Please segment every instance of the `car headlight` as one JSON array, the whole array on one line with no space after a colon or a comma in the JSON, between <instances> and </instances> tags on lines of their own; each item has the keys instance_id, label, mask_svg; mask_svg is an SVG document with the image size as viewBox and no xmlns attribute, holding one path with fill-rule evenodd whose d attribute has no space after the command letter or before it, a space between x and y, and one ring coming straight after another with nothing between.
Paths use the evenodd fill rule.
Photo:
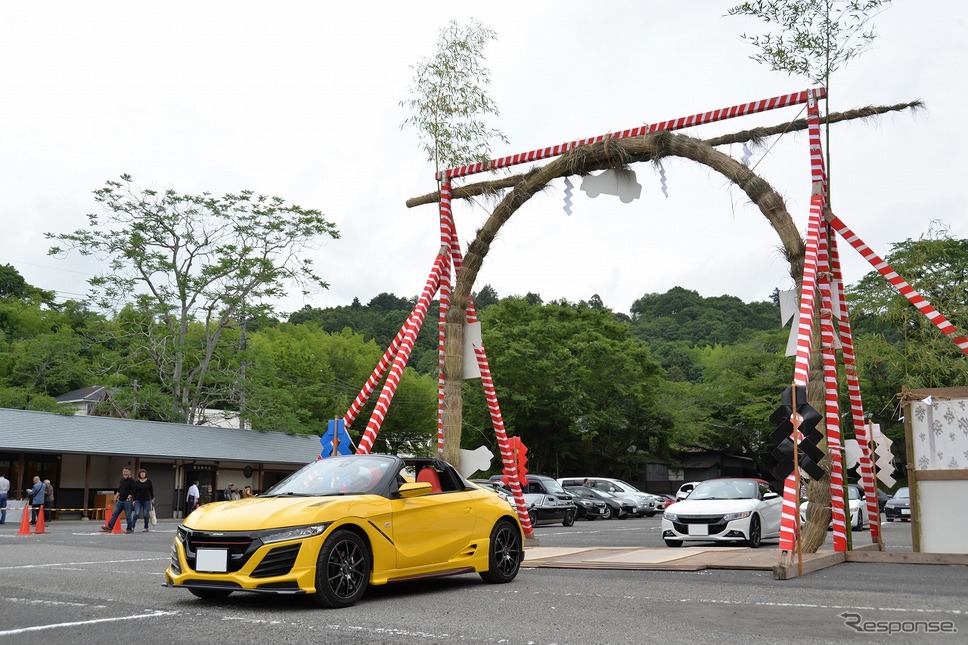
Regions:
<instances>
[{"instance_id":1,"label":"car headlight","mask_svg":"<svg viewBox=\"0 0 968 645\"><path fill-rule=\"evenodd\" d=\"M328 524L318 524L265 531L259 537L263 544L269 544L284 541L309 538L322 534L329 525Z\"/></svg>"},{"instance_id":2,"label":"car headlight","mask_svg":"<svg viewBox=\"0 0 968 645\"><path fill-rule=\"evenodd\" d=\"M674 522L678 519L677 515L678 514L669 512L665 512L663 515L663 518Z\"/></svg>"},{"instance_id":3,"label":"car headlight","mask_svg":"<svg viewBox=\"0 0 968 645\"><path fill-rule=\"evenodd\" d=\"M746 518L751 515L751 511L746 511L742 512L738 512L725 514L723 517L723 520L728 522L729 521Z\"/></svg>"}]
</instances>

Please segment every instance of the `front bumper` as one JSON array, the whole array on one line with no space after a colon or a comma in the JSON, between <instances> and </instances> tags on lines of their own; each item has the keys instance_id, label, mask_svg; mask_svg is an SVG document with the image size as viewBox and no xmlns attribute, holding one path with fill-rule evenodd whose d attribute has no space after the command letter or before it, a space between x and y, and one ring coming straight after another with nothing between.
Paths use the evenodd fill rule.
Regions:
<instances>
[{"instance_id":1,"label":"front bumper","mask_svg":"<svg viewBox=\"0 0 968 645\"><path fill-rule=\"evenodd\" d=\"M316 557L323 541L323 536L266 544L235 534L214 535L196 533L189 539L176 538L172 546L170 563L165 573L165 586L211 590L244 591L279 594L298 594L315 592Z\"/></svg>"},{"instance_id":2,"label":"front bumper","mask_svg":"<svg viewBox=\"0 0 968 645\"><path fill-rule=\"evenodd\" d=\"M663 518L662 523L662 539L685 541L744 541L749 539L749 517L726 521L720 516L699 516L685 517L681 516L675 521Z\"/></svg>"}]
</instances>

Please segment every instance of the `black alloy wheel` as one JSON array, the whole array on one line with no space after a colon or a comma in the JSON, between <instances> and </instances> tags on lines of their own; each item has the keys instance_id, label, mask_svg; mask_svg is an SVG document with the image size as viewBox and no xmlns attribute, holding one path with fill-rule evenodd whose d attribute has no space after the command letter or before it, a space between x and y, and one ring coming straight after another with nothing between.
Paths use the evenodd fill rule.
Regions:
<instances>
[{"instance_id":1,"label":"black alloy wheel","mask_svg":"<svg viewBox=\"0 0 968 645\"><path fill-rule=\"evenodd\" d=\"M336 530L328 537L320 550L316 570L316 591L311 597L320 606L330 608L348 607L356 603L363 595L367 587L371 568L369 552L363 539L355 532L348 530Z\"/></svg>"}]
</instances>

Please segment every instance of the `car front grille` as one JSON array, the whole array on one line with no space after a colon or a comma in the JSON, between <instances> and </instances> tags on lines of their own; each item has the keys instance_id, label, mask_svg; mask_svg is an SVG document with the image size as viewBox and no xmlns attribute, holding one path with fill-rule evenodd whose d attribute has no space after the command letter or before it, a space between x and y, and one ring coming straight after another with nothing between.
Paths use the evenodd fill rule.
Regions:
<instances>
[{"instance_id":1,"label":"car front grille","mask_svg":"<svg viewBox=\"0 0 968 645\"><path fill-rule=\"evenodd\" d=\"M672 522L676 531L682 534L689 534L688 524L694 525L703 524L708 525L708 534L713 535L718 534L725 530L727 523L723 518L722 514L714 515L692 515L688 516L678 515L676 520Z\"/></svg>"},{"instance_id":2,"label":"car front grille","mask_svg":"<svg viewBox=\"0 0 968 645\"><path fill-rule=\"evenodd\" d=\"M262 544L260 540L254 539L247 533L235 532L212 532L194 531L181 526L179 530L185 548L187 563L194 570L196 566L196 555L199 548L226 549L228 553L228 572L235 572L242 568L252 555Z\"/></svg>"}]
</instances>

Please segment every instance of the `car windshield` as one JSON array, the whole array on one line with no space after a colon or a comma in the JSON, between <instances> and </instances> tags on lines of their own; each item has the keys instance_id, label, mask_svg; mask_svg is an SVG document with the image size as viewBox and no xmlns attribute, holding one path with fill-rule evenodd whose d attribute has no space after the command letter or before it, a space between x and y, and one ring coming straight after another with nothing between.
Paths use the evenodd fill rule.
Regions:
<instances>
[{"instance_id":1,"label":"car windshield","mask_svg":"<svg viewBox=\"0 0 968 645\"><path fill-rule=\"evenodd\" d=\"M861 495L860 488L853 486L848 486L848 498L853 500L857 500L862 499L863 496Z\"/></svg>"},{"instance_id":2,"label":"car windshield","mask_svg":"<svg viewBox=\"0 0 968 645\"><path fill-rule=\"evenodd\" d=\"M750 480L710 480L698 484L688 497L689 500L739 499L752 499L757 498L757 488L756 483Z\"/></svg>"},{"instance_id":3,"label":"car windshield","mask_svg":"<svg viewBox=\"0 0 968 645\"><path fill-rule=\"evenodd\" d=\"M895 493L893 497L897 499L909 499L909 488L905 487L902 487Z\"/></svg>"},{"instance_id":4,"label":"car windshield","mask_svg":"<svg viewBox=\"0 0 968 645\"><path fill-rule=\"evenodd\" d=\"M318 460L304 467L265 492L263 496L318 496L368 493L373 491L391 467L394 461L385 457L362 455L353 455L342 457L332 457Z\"/></svg>"},{"instance_id":5,"label":"car windshield","mask_svg":"<svg viewBox=\"0 0 968 645\"><path fill-rule=\"evenodd\" d=\"M546 488L549 493L564 493L566 492L558 481L551 479L546 480L542 480Z\"/></svg>"}]
</instances>

